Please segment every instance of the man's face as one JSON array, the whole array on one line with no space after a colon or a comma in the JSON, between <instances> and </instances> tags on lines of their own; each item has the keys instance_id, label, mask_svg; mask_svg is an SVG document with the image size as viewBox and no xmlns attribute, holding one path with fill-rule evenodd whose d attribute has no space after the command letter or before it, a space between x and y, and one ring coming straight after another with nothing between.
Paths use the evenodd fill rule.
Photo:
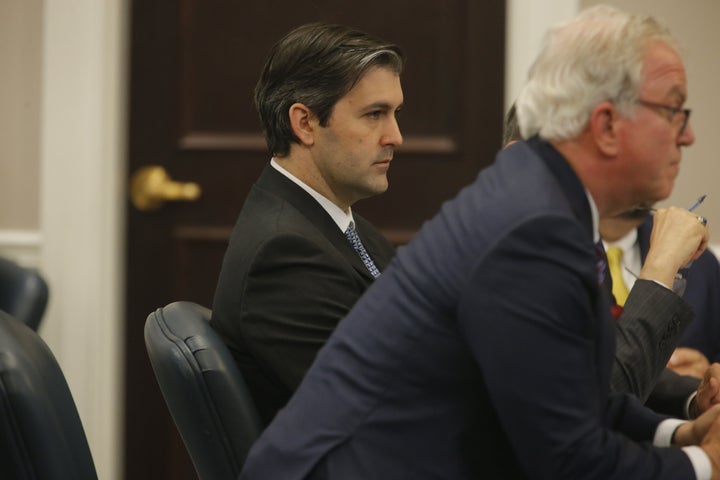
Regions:
<instances>
[{"instance_id":1,"label":"man's face","mask_svg":"<svg viewBox=\"0 0 720 480\"><path fill-rule=\"evenodd\" d=\"M623 150L627 181L635 195L631 203L648 202L652 203L666 198L671 194L675 179L678 173L681 159L681 147L691 145L695 139L692 127L688 124L680 134L684 113L672 114L666 109L638 104L634 115L625 120L627 128L622 129ZM654 42L647 47L644 58L643 80L639 97L640 101L664 105L675 108L683 108L687 93L686 77L682 61L675 51L664 43Z\"/></svg>"},{"instance_id":2,"label":"man's face","mask_svg":"<svg viewBox=\"0 0 720 480\"><path fill-rule=\"evenodd\" d=\"M346 95L337 102L326 127L318 127L313 148L313 157L319 173L329 192L321 192L342 208L352 205L357 200L382 193L388 188L387 174L395 147L403 143L396 116L404 100L398 74L387 68L376 67L369 70Z\"/></svg>"}]
</instances>

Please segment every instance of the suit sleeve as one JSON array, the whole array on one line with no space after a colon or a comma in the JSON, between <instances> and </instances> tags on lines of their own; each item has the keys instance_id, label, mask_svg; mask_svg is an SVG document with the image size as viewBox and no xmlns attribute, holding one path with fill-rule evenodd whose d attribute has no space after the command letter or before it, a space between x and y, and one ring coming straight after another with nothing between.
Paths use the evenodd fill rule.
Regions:
<instances>
[{"instance_id":1,"label":"suit sleeve","mask_svg":"<svg viewBox=\"0 0 720 480\"><path fill-rule=\"evenodd\" d=\"M661 373L659 378L645 404L647 406L657 412L679 418L686 418L686 404L691 394L697 390L700 384L700 379L690 376L680 375L666 368Z\"/></svg>"},{"instance_id":2,"label":"suit sleeve","mask_svg":"<svg viewBox=\"0 0 720 480\"><path fill-rule=\"evenodd\" d=\"M652 281L639 279L632 288L624 307L623 312L616 323L616 352L610 387L615 391L632 393L643 401L647 400L681 336L694 317L692 307L680 297L668 289ZM676 393L686 398L690 393L684 388Z\"/></svg>"},{"instance_id":3,"label":"suit sleeve","mask_svg":"<svg viewBox=\"0 0 720 480\"><path fill-rule=\"evenodd\" d=\"M255 257L248 275L244 296L241 331L253 356L267 368L278 376L280 381L292 391L296 389L318 352L337 325L364 291L365 287L360 278L338 252L320 245L305 237L294 234L285 234L276 237L262 245Z\"/></svg>"},{"instance_id":4,"label":"suit sleeve","mask_svg":"<svg viewBox=\"0 0 720 480\"><path fill-rule=\"evenodd\" d=\"M548 217L526 223L498 241L497 246L479 262L459 306L460 326L479 365L494 409L520 464L530 478L575 479L691 479L694 473L688 457L679 449L657 449L640 442L649 442L662 418L623 395L608 393L614 333L607 302L602 301L594 267L595 260L577 224L568 218Z\"/></svg>"}]
</instances>

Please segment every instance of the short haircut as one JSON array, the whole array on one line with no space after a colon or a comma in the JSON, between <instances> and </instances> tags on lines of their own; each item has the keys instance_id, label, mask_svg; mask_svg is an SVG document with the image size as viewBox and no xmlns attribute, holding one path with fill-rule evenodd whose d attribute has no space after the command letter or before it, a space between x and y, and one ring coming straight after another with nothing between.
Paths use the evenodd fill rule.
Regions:
<instances>
[{"instance_id":1,"label":"short haircut","mask_svg":"<svg viewBox=\"0 0 720 480\"><path fill-rule=\"evenodd\" d=\"M647 46L656 41L664 43L680 53L678 42L671 35L668 29L650 16L625 13L610 6L600 5L583 11L573 20L550 29L545 37L541 52L530 70L528 81L517 99L517 111L522 137L527 138L537 134L547 140L565 140L577 137L587 125L592 110L602 101L611 101L624 116L634 113L642 82L643 61Z\"/></svg>"},{"instance_id":2,"label":"short haircut","mask_svg":"<svg viewBox=\"0 0 720 480\"><path fill-rule=\"evenodd\" d=\"M368 70L374 67L381 67L390 69L400 75L404 66L404 56L399 47L347 26L315 23L302 26L292 31L275 44L255 88L255 104L260 117L268 146L274 156L283 157L289 153L291 142L300 143L293 131L289 119L289 108L297 102L307 106L319 120L321 126L327 126L335 104L352 89Z\"/></svg>"}]
</instances>

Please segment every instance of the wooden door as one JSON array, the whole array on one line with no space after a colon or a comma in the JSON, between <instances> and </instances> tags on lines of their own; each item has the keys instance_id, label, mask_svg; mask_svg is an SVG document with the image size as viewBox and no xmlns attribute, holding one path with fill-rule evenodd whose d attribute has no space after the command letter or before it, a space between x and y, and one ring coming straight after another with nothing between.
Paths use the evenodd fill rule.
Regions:
<instances>
[{"instance_id":1,"label":"wooden door","mask_svg":"<svg viewBox=\"0 0 720 480\"><path fill-rule=\"evenodd\" d=\"M131 175L144 165L162 165L175 180L197 182L203 190L198 201L168 203L154 211L139 211L128 202L125 361L125 477L134 480L190 479L196 476L157 387L144 347L143 328L147 315L156 308L176 300L191 300L210 307L222 257L233 225L249 188L270 159L252 103L252 90L271 45L290 29L313 20L349 24L401 45L409 58L403 78L405 105L400 121L405 143L397 152L390 173L390 189L384 195L358 203L354 208L372 221L397 245L406 242L420 225L492 160L500 144L503 108L504 1L448 0L315 0L308 2L280 0L132 0L131 63L128 170Z\"/></svg>"}]
</instances>

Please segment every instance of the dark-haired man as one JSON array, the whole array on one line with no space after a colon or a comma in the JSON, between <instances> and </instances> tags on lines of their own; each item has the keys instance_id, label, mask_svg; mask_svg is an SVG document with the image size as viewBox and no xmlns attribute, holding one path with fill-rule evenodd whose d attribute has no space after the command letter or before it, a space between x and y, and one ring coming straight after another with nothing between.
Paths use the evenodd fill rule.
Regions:
<instances>
[{"instance_id":1,"label":"dark-haired man","mask_svg":"<svg viewBox=\"0 0 720 480\"><path fill-rule=\"evenodd\" d=\"M274 46L256 87L255 100L272 158L248 196L239 217L224 260L214 300L211 324L222 335L237 361L264 421L268 423L294 392L317 353L335 327L395 254L392 246L371 224L350 209L356 201L382 193L388 188L387 174L395 147L403 143L396 116L403 103L400 75L405 60L399 48L362 32L340 25L308 24L291 31Z\"/></svg>"}]
</instances>

